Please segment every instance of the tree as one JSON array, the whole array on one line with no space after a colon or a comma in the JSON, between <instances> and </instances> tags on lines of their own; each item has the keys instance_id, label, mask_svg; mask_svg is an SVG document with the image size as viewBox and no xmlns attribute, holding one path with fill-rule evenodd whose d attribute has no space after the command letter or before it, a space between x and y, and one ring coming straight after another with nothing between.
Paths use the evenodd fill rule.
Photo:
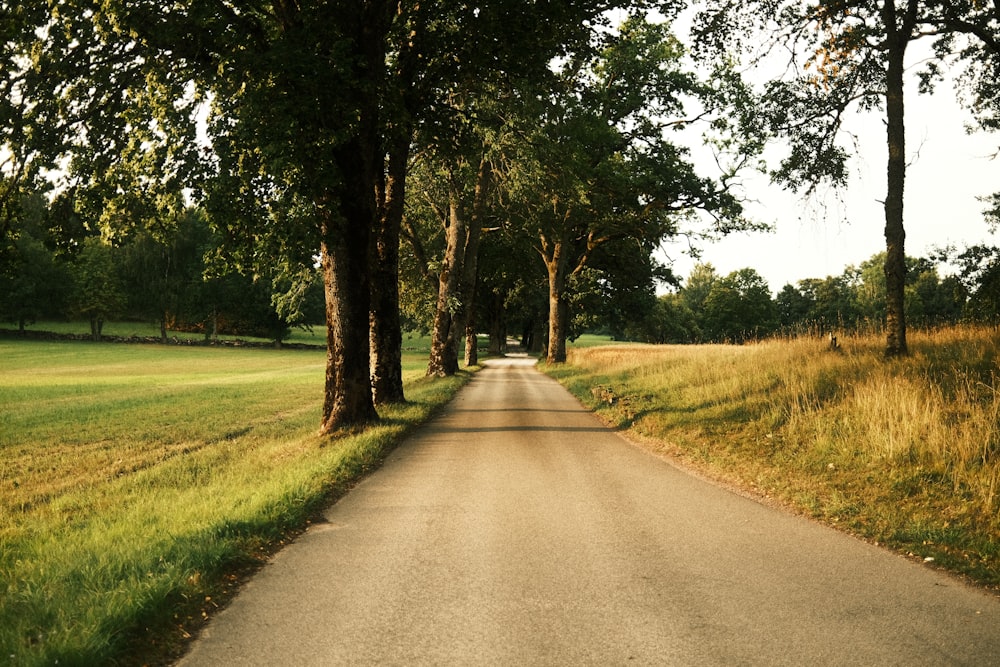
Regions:
<instances>
[{"instance_id":1,"label":"tree","mask_svg":"<svg viewBox=\"0 0 1000 667\"><path fill-rule=\"evenodd\" d=\"M668 293L658 297L653 308L644 321L631 324L628 330L629 337L650 343L663 344L671 343L675 344L694 343L701 339L702 335L695 315L681 295L677 293Z\"/></svg>"},{"instance_id":2,"label":"tree","mask_svg":"<svg viewBox=\"0 0 1000 667\"><path fill-rule=\"evenodd\" d=\"M842 124L848 109L856 104L862 111L884 110L887 148L885 215L886 356L907 354L905 307L906 272L903 198L906 172L905 111L904 89L907 53L914 41L934 36L935 58L927 60L920 76L922 91L929 91L940 77L945 64L956 52L967 64L965 89L983 127L997 126L1000 96L996 83L1000 65L1000 7L994 3L933 0L831 0L815 3L762 0L717 3L702 12L696 33L705 50L729 57L733 51L755 51L750 58L759 62L767 55L756 48L763 42L766 50L778 48L788 62L787 80L774 80L767 86L768 116L772 130L789 141L789 153L772 177L794 189L811 188L825 179L841 185L845 182L847 152L840 143Z\"/></svg>"},{"instance_id":3,"label":"tree","mask_svg":"<svg viewBox=\"0 0 1000 667\"><path fill-rule=\"evenodd\" d=\"M807 321L814 302L812 296L805 291L791 284L786 284L775 298L775 306L779 325L785 329L791 329ZM798 284L802 287L802 280Z\"/></svg>"},{"instance_id":4,"label":"tree","mask_svg":"<svg viewBox=\"0 0 1000 667\"><path fill-rule=\"evenodd\" d=\"M458 348L466 333L466 326L473 315L473 299L476 280L479 243L482 231L492 179L492 166L487 156L483 154L471 164L460 159L446 168L447 202L444 208L436 207L445 232L445 249L440 266L438 294L435 308L430 356L427 375L452 376L458 369ZM462 181L474 183L471 188L466 188ZM463 169L472 173L462 174ZM466 190L472 190L469 197Z\"/></svg>"},{"instance_id":5,"label":"tree","mask_svg":"<svg viewBox=\"0 0 1000 667\"><path fill-rule=\"evenodd\" d=\"M205 245L210 231L203 211L186 207L173 215L166 211L164 216L149 220L123 243L123 271L127 281L127 290L132 313L159 322L161 342L166 343L168 322L184 318L183 305L190 303L192 294L203 278Z\"/></svg>"},{"instance_id":6,"label":"tree","mask_svg":"<svg viewBox=\"0 0 1000 667\"><path fill-rule=\"evenodd\" d=\"M91 334L94 341L101 341L103 322L119 314L125 306L125 295L111 247L98 237L86 238L82 250L72 266L73 288L71 299L71 309L77 315L87 318L90 322Z\"/></svg>"},{"instance_id":7,"label":"tree","mask_svg":"<svg viewBox=\"0 0 1000 667\"><path fill-rule=\"evenodd\" d=\"M771 333L775 325L775 311L768 284L754 269L746 268L731 273L715 282L705 300L702 318L704 332L708 338L717 342L725 341L738 343L761 338Z\"/></svg>"},{"instance_id":8,"label":"tree","mask_svg":"<svg viewBox=\"0 0 1000 667\"><path fill-rule=\"evenodd\" d=\"M705 302L713 287L720 277L714 267L709 263L698 263L693 269L680 293L691 310L696 313L702 312Z\"/></svg>"},{"instance_id":9,"label":"tree","mask_svg":"<svg viewBox=\"0 0 1000 667\"><path fill-rule=\"evenodd\" d=\"M586 39L600 14L615 3L592 0L574 0L526 5L511 1L479 6L456 2L434 4L380 0L242 3L239 7L202 0L168 6L149 0L68 0L55 4L29 3L3 46L5 91L14 102L4 108L4 121L26 112L4 136L5 144L44 154L50 166L67 157L71 195L97 220L103 204L119 185L114 167L130 152L155 175L182 178L204 201L237 269L265 268L279 257L306 267L319 255L325 283L328 355L321 431L328 432L377 419L372 376L370 321L390 316L372 276L376 258L392 265L396 239L393 223L404 197L401 177L412 126L426 113L447 106L448 83L513 69L540 71L562 52L561 40L573 43ZM198 138L199 112L206 107L208 144ZM394 346L400 337L391 332L373 338Z\"/></svg>"},{"instance_id":10,"label":"tree","mask_svg":"<svg viewBox=\"0 0 1000 667\"><path fill-rule=\"evenodd\" d=\"M960 269L958 278L969 297L964 309L966 314L973 320L994 323L1000 321L1000 248L981 244L968 247L956 253L954 260Z\"/></svg>"},{"instance_id":11,"label":"tree","mask_svg":"<svg viewBox=\"0 0 1000 667\"><path fill-rule=\"evenodd\" d=\"M596 250L604 244L629 237L652 245L679 232L686 215L698 208L712 213L717 229L732 229L745 225L738 202L725 185L697 175L685 149L668 140L668 131L692 121L683 116L685 100L695 97L710 105L717 91L702 85L682 67L683 49L665 23L652 23L639 16L625 20L618 32L605 35L595 50L576 53L561 66L549 94L524 95L538 107L525 115L531 127L511 170L506 174L511 216L535 239L535 247L546 268L549 287L549 303L547 360L554 364L565 360L569 319L568 280L588 267Z\"/></svg>"}]
</instances>

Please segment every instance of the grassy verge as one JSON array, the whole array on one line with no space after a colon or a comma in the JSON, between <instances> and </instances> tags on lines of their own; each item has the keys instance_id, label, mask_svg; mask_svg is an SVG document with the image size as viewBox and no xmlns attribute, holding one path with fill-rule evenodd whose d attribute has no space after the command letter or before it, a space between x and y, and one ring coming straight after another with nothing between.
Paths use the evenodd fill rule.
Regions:
<instances>
[{"instance_id":1,"label":"grassy verge","mask_svg":"<svg viewBox=\"0 0 1000 667\"><path fill-rule=\"evenodd\" d=\"M571 349L568 365L545 369L612 424L628 431L651 448L677 458L714 477L784 503L862 537L966 575L983 585L1000 588L1000 337L994 329L957 328L931 334L913 333L909 358L885 361L881 337L845 339L837 352L814 340L773 341L747 346L613 346Z\"/></svg>"},{"instance_id":2,"label":"grassy verge","mask_svg":"<svg viewBox=\"0 0 1000 667\"><path fill-rule=\"evenodd\" d=\"M0 339L0 608L0 664L103 664L168 658L235 586L242 572L258 564L335 497L379 463L399 437L449 399L468 376L442 380L423 379L426 352L409 353L404 370L409 404L381 409L382 422L357 434L336 439L318 438L325 352L22 341Z\"/></svg>"}]
</instances>

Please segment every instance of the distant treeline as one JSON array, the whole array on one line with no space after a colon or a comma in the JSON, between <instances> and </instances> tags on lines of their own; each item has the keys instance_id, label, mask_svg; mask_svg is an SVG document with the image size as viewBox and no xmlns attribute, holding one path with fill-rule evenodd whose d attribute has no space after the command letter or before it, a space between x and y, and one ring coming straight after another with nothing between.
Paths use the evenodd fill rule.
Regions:
<instances>
[{"instance_id":1,"label":"distant treeline","mask_svg":"<svg viewBox=\"0 0 1000 667\"><path fill-rule=\"evenodd\" d=\"M89 319L93 338L101 338L103 321L127 319L159 323L163 340L168 330L203 333L208 340L218 335L254 336L279 341L288 337L293 327L325 322L323 283L318 269L274 261L268 273L240 271L233 261L220 261L221 242L202 209L186 207L169 220L137 227L113 240L89 232L76 217L36 196L24 202L14 232L0 250L0 321L22 328L40 319ZM710 264L699 264L685 280L677 278L644 255L618 250L594 254L593 265L569 279L565 294L570 311L570 338L585 332L607 333L619 339L658 343L742 342L776 335L821 334L880 328L885 320L884 252L836 276L803 280L785 286L775 295L756 269L746 268L721 277ZM1000 248L976 246L960 250L942 251L932 258L908 259L906 314L910 326L929 327L966 322L1000 322ZM484 238L475 297L477 329L489 335L491 352L503 352L508 335L518 336L527 349L543 350L548 304L547 285L526 268L538 259L512 248L501 234ZM407 330L427 332L432 326L437 280L425 280L407 244L403 243L401 317ZM672 292L656 297L655 283L672 285ZM942 278L937 267L946 264L958 270Z\"/></svg>"},{"instance_id":2,"label":"distant treeline","mask_svg":"<svg viewBox=\"0 0 1000 667\"><path fill-rule=\"evenodd\" d=\"M743 342L777 335L832 334L862 330L881 330L885 320L885 254L880 252L858 266L848 266L841 275L801 280L795 285L787 284L774 296L765 280L751 267L721 277L710 264L697 265L682 287L660 297L644 319L632 321L620 331L607 331L627 339L658 343ZM934 327L962 322L995 323L1000 320L1000 248L975 246L961 251L945 250L932 258L907 259L906 314L908 325L916 327ZM942 278L937 268L946 262L958 271Z\"/></svg>"},{"instance_id":3,"label":"distant treeline","mask_svg":"<svg viewBox=\"0 0 1000 667\"><path fill-rule=\"evenodd\" d=\"M139 229L118 243L109 243L98 236L84 233L61 234L71 216L60 217L39 198L29 208L11 241L0 251L0 318L22 329L39 319L81 319L90 321L92 337L100 340L104 321L130 319L160 323L162 339L168 331L203 332L207 338L225 334L283 340L295 325L324 322L322 281L315 271L283 271L279 264L270 275L219 269L222 264L211 261L219 245L203 213L195 208L182 210L168 227Z\"/></svg>"}]
</instances>

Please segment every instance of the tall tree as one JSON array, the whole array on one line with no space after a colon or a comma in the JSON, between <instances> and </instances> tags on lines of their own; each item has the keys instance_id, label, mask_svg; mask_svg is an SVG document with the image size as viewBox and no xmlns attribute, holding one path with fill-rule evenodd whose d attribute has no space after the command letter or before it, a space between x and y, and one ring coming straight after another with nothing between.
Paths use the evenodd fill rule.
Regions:
<instances>
[{"instance_id":1,"label":"tall tree","mask_svg":"<svg viewBox=\"0 0 1000 667\"><path fill-rule=\"evenodd\" d=\"M731 273L715 282L705 300L701 319L704 332L712 341L741 343L768 335L774 329L776 322L776 310L766 281L753 269L746 268Z\"/></svg>"},{"instance_id":2,"label":"tall tree","mask_svg":"<svg viewBox=\"0 0 1000 667\"><path fill-rule=\"evenodd\" d=\"M404 162L409 125L444 102L435 93L449 91L451 82L515 68L539 71L563 51L562 44L584 41L603 10L618 3L601 0L572 0L526 5L512 0L474 7L460 1L435 4L381 0L310 1L256 0L238 5L202 0L166 6L152 0L68 0L58 3L26 3L3 45L4 121L26 112L2 137L25 155L43 154L51 165L68 156L69 189L96 220L102 217L103 203L117 185L112 177L123 154L136 150L161 175L184 177L205 200L237 267L259 267L282 255L305 265L320 255L326 291L328 357L321 431L328 432L377 418L372 391L370 320L393 310L380 301L373 310L373 257L391 264L394 239L393 223L404 184L395 178ZM411 83L430 93L405 99ZM431 49L412 58L419 41ZM199 114L208 103L208 121L202 126ZM208 144L199 139L199 127L207 127ZM386 154L400 159L386 167Z\"/></svg>"},{"instance_id":3,"label":"tall tree","mask_svg":"<svg viewBox=\"0 0 1000 667\"><path fill-rule=\"evenodd\" d=\"M718 102L720 90L704 85L682 67L684 50L667 23L654 23L636 15L625 21L617 32L607 34L594 50L577 53L563 64L550 94L533 98L541 105L530 119L533 127L511 174L513 212L536 238L536 249L547 269L549 292L548 362L565 361L569 312L567 280L584 269L599 246L627 237L653 244L680 232L686 217L697 208L711 212L717 229L731 229L746 224L738 201L725 185L726 173L719 183L697 174L686 149L669 140L669 129L685 126L694 119L684 116L685 100L696 98L709 109Z\"/></svg>"},{"instance_id":4,"label":"tall tree","mask_svg":"<svg viewBox=\"0 0 1000 667\"><path fill-rule=\"evenodd\" d=\"M846 181L848 153L843 144L842 123L853 105L864 111L881 110L885 119L887 153L884 214L886 302L886 356L907 354L905 307L906 270L905 255L904 194L907 159L906 148L904 87L908 53L916 40L935 38L935 58L927 59L920 74L921 89L928 92L954 57L963 58L967 65L964 89L983 127L996 127L1000 109L996 75L1000 70L1000 7L996 3L935 0L829 0L805 3L792 0L736 0L712 3L701 12L695 39L702 49L730 59L735 52L758 64L774 54L788 63L782 79L767 84L768 116L772 130L790 143L789 155L773 173L774 179L795 189L810 188L825 179L842 186Z\"/></svg>"},{"instance_id":5,"label":"tall tree","mask_svg":"<svg viewBox=\"0 0 1000 667\"><path fill-rule=\"evenodd\" d=\"M492 179L492 167L486 155L482 155L474 164L466 165L466 169L472 168L472 173L462 176L458 172L462 165L450 165L447 171L447 205L439 210L445 233L445 248L440 267L438 293L432 330L432 341L427 375L452 376L458 369L458 351L466 333L466 326L473 313L472 302L476 276L479 244L487 208L486 202ZM472 188L464 186L471 178ZM467 190L471 190L471 196L467 196Z\"/></svg>"}]
</instances>

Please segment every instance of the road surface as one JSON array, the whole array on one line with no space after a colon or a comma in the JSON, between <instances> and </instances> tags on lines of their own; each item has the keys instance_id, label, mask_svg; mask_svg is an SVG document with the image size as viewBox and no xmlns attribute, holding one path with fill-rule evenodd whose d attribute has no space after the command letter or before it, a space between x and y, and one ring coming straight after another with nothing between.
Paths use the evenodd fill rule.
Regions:
<instances>
[{"instance_id":1,"label":"road surface","mask_svg":"<svg viewBox=\"0 0 1000 667\"><path fill-rule=\"evenodd\" d=\"M208 626L181 663L187 667L210 665L996 665L1000 663L1000 600L937 572L817 524L745 498L694 477L628 443L604 427L558 384L536 371L526 359L491 361L438 417L399 447L379 470L326 512L325 519L276 556Z\"/></svg>"}]
</instances>

